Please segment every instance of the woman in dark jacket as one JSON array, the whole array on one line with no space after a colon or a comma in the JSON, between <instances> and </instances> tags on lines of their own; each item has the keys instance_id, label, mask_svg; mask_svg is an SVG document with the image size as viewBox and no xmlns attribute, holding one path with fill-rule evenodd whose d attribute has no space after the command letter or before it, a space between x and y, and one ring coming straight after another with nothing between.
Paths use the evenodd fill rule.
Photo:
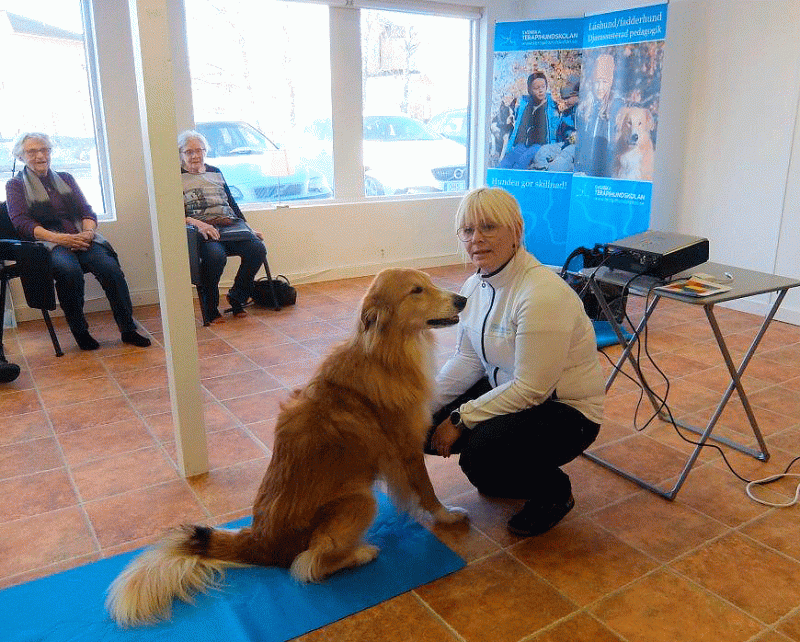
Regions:
<instances>
[{"instance_id":1,"label":"woman in dark jacket","mask_svg":"<svg viewBox=\"0 0 800 642\"><path fill-rule=\"evenodd\" d=\"M262 242L263 235L256 231L234 240L221 239L220 231L239 222L244 222L244 216L236 203L220 170L205 163L205 157L208 147L205 137L197 131L187 130L178 136L186 222L196 226L203 240L199 247L201 262L201 278L203 285L200 290L201 302L204 307L206 323L221 323L223 319L219 311L219 282L229 256L239 256L242 262L226 297L235 317L246 316L244 308L252 293L254 278L266 258L266 248Z\"/></svg>"},{"instance_id":2,"label":"woman in dark jacket","mask_svg":"<svg viewBox=\"0 0 800 642\"><path fill-rule=\"evenodd\" d=\"M132 305L127 284L116 254L111 246L97 231L97 218L73 177L65 172L55 172L50 169L52 144L48 135L40 132L30 132L19 135L14 145L13 154L26 165L19 173L6 184L7 205L11 221L22 239L41 242L50 248L57 295L69 327L79 347L83 350L96 350L100 345L89 333L84 311L84 274L89 271L94 274L106 294L123 342L140 347L150 346L150 340L137 332L132 313Z\"/></svg>"}]
</instances>

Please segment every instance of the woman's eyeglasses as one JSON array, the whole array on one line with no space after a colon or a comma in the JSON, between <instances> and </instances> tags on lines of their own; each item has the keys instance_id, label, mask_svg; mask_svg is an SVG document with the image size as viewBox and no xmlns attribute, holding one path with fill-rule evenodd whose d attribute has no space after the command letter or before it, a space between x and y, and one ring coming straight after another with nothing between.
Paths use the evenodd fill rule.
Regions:
<instances>
[{"instance_id":1,"label":"woman's eyeglasses","mask_svg":"<svg viewBox=\"0 0 800 642\"><path fill-rule=\"evenodd\" d=\"M499 231L499 226L492 223L482 223L477 226L466 226L462 227L457 230L457 237L463 242L467 242L472 240L477 229L483 238L490 239L496 236Z\"/></svg>"},{"instance_id":2,"label":"woman's eyeglasses","mask_svg":"<svg viewBox=\"0 0 800 642\"><path fill-rule=\"evenodd\" d=\"M25 149L24 152L25 155L32 158L39 154L49 155L51 151L51 147L44 147L40 148L33 148Z\"/></svg>"}]
</instances>

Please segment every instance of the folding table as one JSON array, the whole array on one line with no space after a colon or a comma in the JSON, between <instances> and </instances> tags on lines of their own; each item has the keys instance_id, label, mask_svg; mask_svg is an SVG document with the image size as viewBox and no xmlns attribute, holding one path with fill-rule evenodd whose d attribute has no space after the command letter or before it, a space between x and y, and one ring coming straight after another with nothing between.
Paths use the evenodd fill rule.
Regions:
<instances>
[{"instance_id":1,"label":"folding table","mask_svg":"<svg viewBox=\"0 0 800 642\"><path fill-rule=\"evenodd\" d=\"M630 293L644 296L652 294L652 300L646 305L644 313L630 338L626 338L619 323L614 318L598 282L620 285L622 278L619 272L599 267L588 280L591 289L618 338L623 350L607 381L605 391L609 390L625 361L629 361L660 420L671 421L661 408L662 404L649 389L633 350L653 313L662 298L668 298L690 305L702 306L714 335L731 378L730 383L704 429L676 420L676 424L701 436L672 489L665 490L629 472L591 452L585 452L584 456L648 490L669 500L673 500L686 479L700 452L709 439L719 442L762 461L769 460L769 453L741 380L744 372L789 289L800 286L800 280L709 262L677 275L673 279L683 278L702 273L714 276L724 282L729 277L729 291L704 297L698 297L655 289L659 282L651 277L639 277L631 282ZM714 305L762 294L776 294L775 298L750 346L738 367L734 363L714 313ZM738 392L742 405L759 446L757 450L721 436L713 436L712 432L735 388ZM624 273L626 284L632 274Z\"/></svg>"}]
</instances>

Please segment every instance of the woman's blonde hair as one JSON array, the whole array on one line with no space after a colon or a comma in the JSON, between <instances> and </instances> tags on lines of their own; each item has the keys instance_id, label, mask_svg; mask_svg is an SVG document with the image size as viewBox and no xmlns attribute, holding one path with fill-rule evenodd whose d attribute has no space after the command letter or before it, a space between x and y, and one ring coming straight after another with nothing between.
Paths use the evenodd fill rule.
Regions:
<instances>
[{"instance_id":1,"label":"woman's blonde hair","mask_svg":"<svg viewBox=\"0 0 800 642\"><path fill-rule=\"evenodd\" d=\"M482 187L471 190L464 196L458 208L455 219L455 228L456 232L461 228L467 226L474 226L484 223L491 223L498 226L506 227L512 230L520 247L524 246L523 230L524 224L519 204L513 195L501 188L491 187Z\"/></svg>"}]
</instances>

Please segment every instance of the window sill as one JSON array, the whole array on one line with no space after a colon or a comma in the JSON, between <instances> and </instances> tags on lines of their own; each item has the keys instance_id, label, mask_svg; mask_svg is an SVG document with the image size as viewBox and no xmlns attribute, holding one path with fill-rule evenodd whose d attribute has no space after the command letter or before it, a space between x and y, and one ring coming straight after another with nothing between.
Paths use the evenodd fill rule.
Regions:
<instances>
[{"instance_id":1,"label":"window sill","mask_svg":"<svg viewBox=\"0 0 800 642\"><path fill-rule=\"evenodd\" d=\"M294 209L317 209L336 208L344 206L373 205L384 203L405 202L419 202L439 200L461 199L467 191L446 192L411 194L343 199L332 198L328 199L319 199L297 200L279 203L250 203L238 205L244 213Z\"/></svg>"}]
</instances>

